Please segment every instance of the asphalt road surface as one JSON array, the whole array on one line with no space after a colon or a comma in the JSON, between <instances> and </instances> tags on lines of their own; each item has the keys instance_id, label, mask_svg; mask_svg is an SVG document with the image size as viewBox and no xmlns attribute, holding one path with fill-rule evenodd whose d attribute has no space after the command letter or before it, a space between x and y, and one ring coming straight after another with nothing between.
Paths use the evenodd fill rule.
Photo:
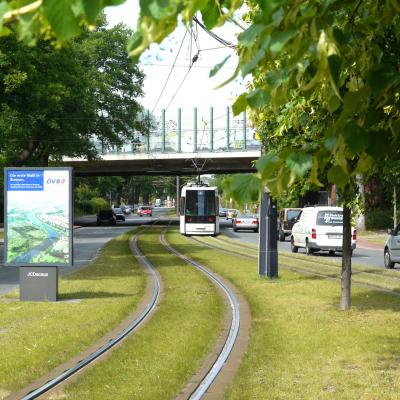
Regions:
<instances>
[{"instance_id":1,"label":"asphalt road surface","mask_svg":"<svg viewBox=\"0 0 400 400\"><path fill-rule=\"evenodd\" d=\"M353 253L352 262L356 264L365 264L380 268L384 268L383 251L383 245L381 250L373 250L357 247ZM259 239L259 235L251 231L243 231L233 232L231 223L223 220L220 223L222 233L234 239L254 244L258 244ZM320 252L312 255L311 257L323 257L341 263L341 253L337 253L333 256L329 256L328 252ZM278 242L278 250L281 250L290 252L290 240L287 236L285 242ZM305 253L305 249L299 249L299 253ZM400 268L400 264L395 264L395 268Z\"/></svg>"},{"instance_id":2,"label":"asphalt road surface","mask_svg":"<svg viewBox=\"0 0 400 400\"><path fill-rule=\"evenodd\" d=\"M144 224L149 224L157 220L166 212L166 208L154 208L153 217L140 217L136 215L128 215L125 222L118 222L116 226L96 226L96 215L75 219L75 225L77 229L74 230L74 267L59 267L60 274L73 271L91 262L101 248L110 240L123 233L130 231L136 226ZM2 294L18 288L19 284L19 272L18 267L7 267L3 265L4 256L3 251L3 245L0 245L0 294Z\"/></svg>"}]
</instances>

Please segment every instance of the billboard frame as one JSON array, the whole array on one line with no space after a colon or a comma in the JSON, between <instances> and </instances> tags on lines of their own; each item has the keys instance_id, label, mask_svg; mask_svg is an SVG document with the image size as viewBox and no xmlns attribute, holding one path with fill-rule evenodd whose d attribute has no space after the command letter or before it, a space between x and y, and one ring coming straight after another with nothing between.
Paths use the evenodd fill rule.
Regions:
<instances>
[{"instance_id":1,"label":"billboard frame","mask_svg":"<svg viewBox=\"0 0 400 400\"><path fill-rule=\"evenodd\" d=\"M5 167L4 170L4 266L11 267L73 267L73 226L74 221L73 210L73 167ZM68 172L69 182L69 204L68 208L69 212L69 242L68 246L69 252L69 263L19 263L7 262L8 238L8 224L7 220L8 202L8 172L13 170L18 171L64 171Z\"/></svg>"}]
</instances>

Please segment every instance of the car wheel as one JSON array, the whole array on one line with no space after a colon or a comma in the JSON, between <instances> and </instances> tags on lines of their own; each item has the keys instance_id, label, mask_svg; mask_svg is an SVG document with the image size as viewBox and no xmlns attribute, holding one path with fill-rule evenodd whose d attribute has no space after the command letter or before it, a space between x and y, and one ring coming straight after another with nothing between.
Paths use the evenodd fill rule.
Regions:
<instances>
[{"instance_id":1,"label":"car wheel","mask_svg":"<svg viewBox=\"0 0 400 400\"><path fill-rule=\"evenodd\" d=\"M335 251L334 250L330 250L329 253L330 256L334 256L335 255Z\"/></svg>"},{"instance_id":2,"label":"car wheel","mask_svg":"<svg viewBox=\"0 0 400 400\"><path fill-rule=\"evenodd\" d=\"M310 246L307 238L306 240L306 246L305 251L307 255L311 255L313 254L313 250Z\"/></svg>"},{"instance_id":3,"label":"car wheel","mask_svg":"<svg viewBox=\"0 0 400 400\"><path fill-rule=\"evenodd\" d=\"M280 242L284 242L285 240L285 236L284 232L280 229L279 228L278 238Z\"/></svg>"},{"instance_id":4,"label":"car wheel","mask_svg":"<svg viewBox=\"0 0 400 400\"><path fill-rule=\"evenodd\" d=\"M237 228L234 227L233 230L235 232L237 232Z\"/></svg>"},{"instance_id":5,"label":"car wheel","mask_svg":"<svg viewBox=\"0 0 400 400\"><path fill-rule=\"evenodd\" d=\"M291 240L291 252L293 253L297 253L298 251L298 247L294 245L294 239L292 235Z\"/></svg>"},{"instance_id":6,"label":"car wheel","mask_svg":"<svg viewBox=\"0 0 400 400\"><path fill-rule=\"evenodd\" d=\"M258 229L254 229L255 234L256 233L259 233L259 229L257 228Z\"/></svg>"},{"instance_id":7,"label":"car wheel","mask_svg":"<svg viewBox=\"0 0 400 400\"><path fill-rule=\"evenodd\" d=\"M386 248L384 252L384 264L386 269L393 269L395 264L396 263L392 262L390 254L388 249Z\"/></svg>"}]
</instances>

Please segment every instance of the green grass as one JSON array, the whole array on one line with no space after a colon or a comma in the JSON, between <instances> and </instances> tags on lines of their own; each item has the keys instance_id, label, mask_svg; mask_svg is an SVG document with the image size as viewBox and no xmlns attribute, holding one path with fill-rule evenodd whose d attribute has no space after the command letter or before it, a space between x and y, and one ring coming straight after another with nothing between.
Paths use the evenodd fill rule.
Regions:
<instances>
[{"instance_id":1,"label":"green grass","mask_svg":"<svg viewBox=\"0 0 400 400\"><path fill-rule=\"evenodd\" d=\"M400 332L398 328L400 321L400 297L376 292L364 288L352 286L352 309L346 313L338 309L340 298L340 286L338 282L280 269L280 278L272 281L259 278L256 260L240 258L200 246L172 231L167 238L177 249L202 263L228 279L239 289L249 302L252 314L251 342L234 383L224 398L231 400L262 399L336 399L397 399L400 388Z\"/></svg>"},{"instance_id":2,"label":"green grass","mask_svg":"<svg viewBox=\"0 0 400 400\"><path fill-rule=\"evenodd\" d=\"M88 346L111 330L133 310L145 292L145 276L131 252L128 243L131 234L124 234L108 243L95 263L88 267L61 279L59 285L59 293L62 301L55 303L18 302L17 293L0 297L0 346L1 350L0 365L0 396L23 387L88 347ZM67 301L76 299L80 301Z\"/></svg>"},{"instance_id":3,"label":"green grass","mask_svg":"<svg viewBox=\"0 0 400 400\"><path fill-rule=\"evenodd\" d=\"M0 232L0 239L3 239L4 237L4 232L2 229Z\"/></svg>"},{"instance_id":4,"label":"green grass","mask_svg":"<svg viewBox=\"0 0 400 400\"><path fill-rule=\"evenodd\" d=\"M364 231L358 231L357 234L359 238L369 242L371 243L384 245L386 242L388 235L386 231L380 230L366 230Z\"/></svg>"},{"instance_id":5,"label":"green grass","mask_svg":"<svg viewBox=\"0 0 400 400\"><path fill-rule=\"evenodd\" d=\"M280 251L278 256L282 267L288 267L298 269L319 275L325 275L328 277L339 278L341 274L341 258L334 260L330 260L323 257L312 257L301 254ZM369 265L363 264L352 264L353 282L395 292L400 293L400 273L396 270L388 270L380 268L375 268ZM256 246L241 242L235 241L225 237L221 236L216 239L211 237L203 237L199 240L205 243L213 245L225 250L232 251L257 258L257 250Z\"/></svg>"},{"instance_id":6,"label":"green grass","mask_svg":"<svg viewBox=\"0 0 400 400\"><path fill-rule=\"evenodd\" d=\"M217 339L222 325L224 313L224 304L220 294L213 284L202 274L165 250L159 242L160 229L153 229L140 238L139 245L142 251L157 268L163 279L165 292L161 304L147 324L138 332L132 335L103 362L99 363L78 378L77 382L66 387L60 398L75 399L146 399L157 400L174 398L190 378L199 368L203 359L208 355Z\"/></svg>"}]
</instances>

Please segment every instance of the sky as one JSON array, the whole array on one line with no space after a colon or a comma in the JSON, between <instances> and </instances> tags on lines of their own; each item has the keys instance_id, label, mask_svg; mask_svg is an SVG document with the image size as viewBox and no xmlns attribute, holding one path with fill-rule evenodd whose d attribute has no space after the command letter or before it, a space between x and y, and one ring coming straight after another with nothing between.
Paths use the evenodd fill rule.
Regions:
<instances>
[{"instance_id":1,"label":"sky","mask_svg":"<svg viewBox=\"0 0 400 400\"><path fill-rule=\"evenodd\" d=\"M199 27L197 27L197 41L187 32L185 27L181 26L159 45L154 45L141 56L139 64L146 75L144 86L145 96L141 100L141 104L147 109L154 111L154 115L159 116L162 108L166 109L167 120L176 118L178 108L182 108L182 120L183 126L193 121L193 108L197 106L199 122L208 119L210 106L214 107L214 117L218 120L225 121L226 107L232 105L236 97L244 91L246 85L239 79L219 89L214 88L223 82L233 74L237 61L234 49L221 48L221 44L210 36ZM138 0L128 0L124 5L113 7L107 7L106 13L110 27L122 21L134 30L139 13ZM241 30L232 23L227 26L212 31L231 43L236 43L236 36ZM219 63L228 55L232 56L214 78L209 78L209 73L213 66ZM161 92L182 43L181 50L164 91L160 97ZM199 59L193 65L185 80L183 79L187 72L192 59L200 49ZM183 81L182 85L177 93L178 87Z\"/></svg>"}]
</instances>

